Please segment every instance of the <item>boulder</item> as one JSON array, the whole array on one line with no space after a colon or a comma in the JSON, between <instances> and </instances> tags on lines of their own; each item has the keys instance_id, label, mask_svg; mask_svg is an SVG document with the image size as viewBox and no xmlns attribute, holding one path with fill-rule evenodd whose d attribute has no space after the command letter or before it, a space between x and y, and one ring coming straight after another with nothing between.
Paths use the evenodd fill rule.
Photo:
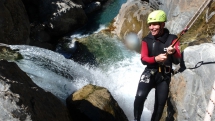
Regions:
<instances>
[{"instance_id":1,"label":"boulder","mask_svg":"<svg viewBox=\"0 0 215 121\"><path fill-rule=\"evenodd\" d=\"M69 115L68 111L65 105L56 97L51 93L46 91L39 87L33 82L29 76L18 67L16 63L12 62L9 62L5 60L1 60L0 63L0 109L1 111L0 116L0 120L5 121L5 120L9 121L14 120L12 121L18 120L25 121L23 120L44 121L72 121L72 120Z\"/></svg>"},{"instance_id":2,"label":"boulder","mask_svg":"<svg viewBox=\"0 0 215 121\"><path fill-rule=\"evenodd\" d=\"M63 35L69 32L73 31L78 28L83 26L86 22L87 21L87 17L81 5L77 4L76 4L72 1L68 0L64 0L60 2L61 1L55 0L51 0L45 1L41 0L42 4L40 4L40 20L45 23L45 24L48 29L50 34L54 36L58 36Z\"/></svg>"},{"instance_id":3,"label":"boulder","mask_svg":"<svg viewBox=\"0 0 215 121\"><path fill-rule=\"evenodd\" d=\"M128 120L122 109L120 108L118 104L115 100L111 95L110 93L106 88L93 85L90 84L85 86L84 87L71 95L66 99L67 106L70 111L70 113L72 116L74 115L76 119L74 120L83 121L128 121Z\"/></svg>"},{"instance_id":4,"label":"boulder","mask_svg":"<svg viewBox=\"0 0 215 121\"><path fill-rule=\"evenodd\" d=\"M215 45L211 43L206 43L198 45L188 47L184 50L183 55L183 59L181 64L181 68L177 74L172 77L172 80L170 84L170 91L171 101L176 112L175 119L179 121L203 121L206 113L206 109L208 104L211 92L213 88L213 84L215 81L215 77L214 73L215 69L215 54L214 56L215 49ZM212 120L215 120L215 115L212 115Z\"/></svg>"},{"instance_id":5,"label":"boulder","mask_svg":"<svg viewBox=\"0 0 215 121\"><path fill-rule=\"evenodd\" d=\"M28 18L27 13L23 4L21 0L3 0L1 1L0 2L0 37L1 43L10 44L26 44L28 43L27 39L28 40L30 32L30 24Z\"/></svg>"},{"instance_id":6,"label":"boulder","mask_svg":"<svg viewBox=\"0 0 215 121\"><path fill-rule=\"evenodd\" d=\"M134 0L132 1L128 1L122 5L118 15L114 18L114 21L111 28L113 28L115 29L111 32L117 35L120 39L124 41L126 36L130 33L136 33L141 42L142 38L142 37L146 36L148 33L149 32L147 22L147 18L148 14L154 9L150 8L150 7L147 2L138 0Z\"/></svg>"},{"instance_id":7,"label":"boulder","mask_svg":"<svg viewBox=\"0 0 215 121\"><path fill-rule=\"evenodd\" d=\"M60 1L56 0L23 0L23 2L26 8L31 24L31 26L30 45L41 46L42 46L43 43L47 44L47 42L54 44L58 42L56 41L63 36L70 33L75 30L85 25L88 19L83 9L83 3L79 1L75 0L74 1L68 0L64 0ZM47 46L50 46L48 45L47 45L46 48L52 48Z\"/></svg>"}]
</instances>

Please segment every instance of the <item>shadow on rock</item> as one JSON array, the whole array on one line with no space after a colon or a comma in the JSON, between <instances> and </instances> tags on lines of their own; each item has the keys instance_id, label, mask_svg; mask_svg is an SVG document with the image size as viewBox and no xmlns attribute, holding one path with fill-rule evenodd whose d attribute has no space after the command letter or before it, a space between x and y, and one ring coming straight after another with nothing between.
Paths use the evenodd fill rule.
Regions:
<instances>
[{"instance_id":1,"label":"shadow on rock","mask_svg":"<svg viewBox=\"0 0 215 121\"><path fill-rule=\"evenodd\" d=\"M66 100L67 107L75 121L128 121L128 120L122 109L120 107L117 102L106 88L90 84L88 84L81 89L75 92L69 96Z\"/></svg>"},{"instance_id":2,"label":"shadow on rock","mask_svg":"<svg viewBox=\"0 0 215 121\"><path fill-rule=\"evenodd\" d=\"M97 66L98 64L96 60L96 56L95 58L94 54L91 53L87 47L87 46L79 42L77 42L77 48L76 50L71 57L71 59L75 61L76 62L80 63L81 64L87 64Z\"/></svg>"},{"instance_id":3,"label":"shadow on rock","mask_svg":"<svg viewBox=\"0 0 215 121\"><path fill-rule=\"evenodd\" d=\"M78 100L74 101L71 103L68 102L68 99L67 101L67 105L70 112L70 113L75 121L116 121L116 120L112 114L111 116L111 114L96 107L89 102L90 101L84 100Z\"/></svg>"}]
</instances>

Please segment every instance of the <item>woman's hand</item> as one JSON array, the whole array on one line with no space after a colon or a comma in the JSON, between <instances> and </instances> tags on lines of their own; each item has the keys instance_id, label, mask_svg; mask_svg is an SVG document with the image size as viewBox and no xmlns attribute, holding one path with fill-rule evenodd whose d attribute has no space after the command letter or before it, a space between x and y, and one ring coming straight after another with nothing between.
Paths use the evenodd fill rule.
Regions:
<instances>
[{"instance_id":1,"label":"woman's hand","mask_svg":"<svg viewBox=\"0 0 215 121\"><path fill-rule=\"evenodd\" d=\"M167 49L167 54L172 54L177 50L175 48L170 45Z\"/></svg>"},{"instance_id":2,"label":"woman's hand","mask_svg":"<svg viewBox=\"0 0 215 121\"><path fill-rule=\"evenodd\" d=\"M166 53L164 54L160 54L157 56L155 56L155 61L159 63L161 63L165 62L167 58L167 54Z\"/></svg>"}]
</instances>

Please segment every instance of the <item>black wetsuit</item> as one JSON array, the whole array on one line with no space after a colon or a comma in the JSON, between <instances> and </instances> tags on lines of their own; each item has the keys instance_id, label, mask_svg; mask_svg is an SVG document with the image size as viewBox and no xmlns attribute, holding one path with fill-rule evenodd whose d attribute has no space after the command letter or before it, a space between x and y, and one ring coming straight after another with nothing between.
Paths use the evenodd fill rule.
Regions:
<instances>
[{"instance_id":1,"label":"black wetsuit","mask_svg":"<svg viewBox=\"0 0 215 121\"><path fill-rule=\"evenodd\" d=\"M144 105L144 103L148 95L152 88L155 88L155 98L154 111L152 115L151 121L159 121L162 115L165 104L168 97L169 89L169 85L171 77L170 69L172 68L172 63L178 64L180 55L180 50L177 50L176 58L173 53L172 55L168 55L168 57L164 64L162 64L161 71L159 73L158 69L161 64L155 62L152 58L162 53L165 53L165 48L169 47L177 37L177 36L169 34L169 31L166 29L164 29L164 33L161 37L157 38L155 38L150 34L146 36L143 40L142 45L144 45L144 47L142 47L142 52L144 49L144 53L146 50L148 53L142 56L148 55L148 59L141 56L141 60L143 64L147 66L141 76L140 79L134 103L134 116L135 120L140 121Z\"/></svg>"}]
</instances>

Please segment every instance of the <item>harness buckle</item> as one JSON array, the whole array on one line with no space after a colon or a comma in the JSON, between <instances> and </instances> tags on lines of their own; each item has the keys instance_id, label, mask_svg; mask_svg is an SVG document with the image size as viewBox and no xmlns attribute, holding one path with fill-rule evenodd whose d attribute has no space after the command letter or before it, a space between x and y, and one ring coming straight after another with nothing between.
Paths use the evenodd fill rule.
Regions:
<instances>
[{"instance_id":1,"label":"harness buckle","mask_svg":"<svg viewBox=\"0 0 215 121\"><path fill-rule=\"evenodd\" d=\"M171 70L170 66L166 65L165 64L164 70L166 75L167 74L171 72Z\"/></svg>"}]
</instances>

